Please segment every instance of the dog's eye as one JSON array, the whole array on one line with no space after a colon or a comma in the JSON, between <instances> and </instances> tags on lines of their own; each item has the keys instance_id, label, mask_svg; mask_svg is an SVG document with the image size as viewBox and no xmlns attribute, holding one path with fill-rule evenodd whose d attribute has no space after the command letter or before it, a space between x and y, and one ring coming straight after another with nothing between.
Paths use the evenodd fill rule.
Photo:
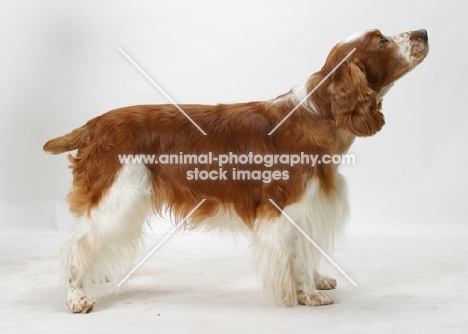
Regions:
<instances>
[{"instance_id":1,"label":"dog's eye","mask_svg":"<svg viewBox=\"0 0 468 334\"><path fill-rule=\"evenodd\" d=\"M380 39L380 45L382 46L386 46L388 43L388 41L385 37L381 36Z\"/></svg>"}]
</instances>

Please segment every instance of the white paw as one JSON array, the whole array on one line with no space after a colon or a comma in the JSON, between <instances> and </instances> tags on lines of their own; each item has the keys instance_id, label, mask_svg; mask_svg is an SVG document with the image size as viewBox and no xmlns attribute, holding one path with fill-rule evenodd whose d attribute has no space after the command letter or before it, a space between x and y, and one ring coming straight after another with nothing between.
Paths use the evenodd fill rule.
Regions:
<instances>
[{"instance_id":1,"label":"white paw","mask_svg":"<svg viewBox=\"0 0 468 334\"><path fill-rule=\"evenodd\" d=\"M70 310L74 313L87 313L91 312L96 301L94 298L86 296L83 290L79 289L69 289L67 299L67 304Z\"/></svg>"},{"instance_id":2,"label":"white paw","mask_svg":"<svg viewBox=\"0 0 468 334\"><path fill-rule=\"evenodd\" d=\"M323 276L319 276L318 279L316 277L315 282L316 289L321 290L330 290L336 287L337 286L337 282L334 278L324 275Z\"/></svg>"},{"instance_id":3,"label":"white paw","mask_svg":"<svg viewBox=\"0 0 468 334\"><path fill-rule=\"evenodd\" d=\"M316 290L314 291L306 293L304 292L299 292L298 295L298 302L303 305L312 306L316 306L332 304L333 300L328 296L324 293Z\"/></svg>"}]
</instances>

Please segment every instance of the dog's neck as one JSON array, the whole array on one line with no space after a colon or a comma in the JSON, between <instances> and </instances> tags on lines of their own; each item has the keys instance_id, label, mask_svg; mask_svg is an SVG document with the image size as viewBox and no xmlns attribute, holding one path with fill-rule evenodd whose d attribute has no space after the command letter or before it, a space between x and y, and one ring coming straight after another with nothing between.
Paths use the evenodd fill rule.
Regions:
<instances>
[{"instance_id":1,"label":"dog's neck","mask_svg":"<svg viewBox=\"0 0 468 334\"><path fill-rule=\"evenodd\" d=\"M329 103L320 96L322 92L317 91L309 95L308 90L306 85L294 86L288 93L279 96L268 102L275 104L284 104L284 109L285 115L296 108L295 112L301 112L297 109L307 110L311 117L323 118L331 118L331 112L326 108L330 108ZM352 134L335 126L333 120L330 119L330 130L331 134L334 139L334 150L333 154L345 154L349 149L355 139L355 135ZM385 91L382 96L387 92Z\"/></svg>"},{"instance_id":2,"label":"dog's neck","mask_svg":"<svg viewBox=\"0 0 468 334\"><path fill-rule=\"evenodd\" d=\"M335 150L334 154L343 155L341 154L346 154L353 143L355 139L355 135L354 135L347 131L341 129L337 127L335 127Z\"/></svg>"}]
</instances>

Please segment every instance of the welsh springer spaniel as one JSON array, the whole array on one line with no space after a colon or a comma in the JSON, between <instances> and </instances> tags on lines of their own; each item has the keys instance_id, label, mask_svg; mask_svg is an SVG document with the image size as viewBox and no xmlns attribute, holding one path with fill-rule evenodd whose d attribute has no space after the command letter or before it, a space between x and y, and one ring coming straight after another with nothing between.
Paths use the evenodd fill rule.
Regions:
<instances>
[{"instance_id":1,"label":"welsh springer spaniel","mask_svg":"<svg viewBox=\"0 0 468 334\"><path fill-rule=\"evenodd\" d=\"M241 225L252 232L255 267L262 279L265 293L278 304L288 306L303 304L312 306L329 304L334 301L321 291L334 288L337 281L318 272L322 254L300 231L304 232L325 252L331 251L335 237L342 228L348 212L345 182L335 163L321 163L323 157L345 154L356 137L372 136L382 129L385 120L381 110L383 97L396 81L422 62L428 52L428 36L426 30L406 32L389 38L376 29L350 37L337 45L330 52L322 69L310 76L306 84L270 101L214 105L180 105L186 116L174 105L149 105L128 107L111 111L95 118L64 136L49 141L43 146L46 152L57 154L78 149L75 156L69 155L73 176L73 186L68 198L71 211L76 217L70 238L63 248L62 259L63 271L68 284L67 305L73 313L89 313L96 301L85 293L84 284L91 281L96 282L119 278L138 253L142 226L151 213L169 212L176 222L184 221L184 227L192 229L200 226L237 228ZM143 155L161 158L161 162L151 161L121 160L122 155ZM320 163L294 163L283 157L317 156ZM193 157L188 163L163 163L163 158L183 155ZM252 158L265 162L267 156L275 159L273 163L253 163ZM230 157L222 166L217 157ZM209 155L210 160L195 158ZM202 133L191 121L207 132Z\"/></svg>"}]
</instances>

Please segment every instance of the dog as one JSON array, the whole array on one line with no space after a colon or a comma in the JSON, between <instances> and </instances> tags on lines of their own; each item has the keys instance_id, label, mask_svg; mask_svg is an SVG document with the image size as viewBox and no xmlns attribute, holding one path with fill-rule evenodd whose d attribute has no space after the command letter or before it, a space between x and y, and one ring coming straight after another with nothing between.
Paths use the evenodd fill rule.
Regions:
<instances>
[{"instance_id":1,"label":"dog","mask_svg":"<svg viewBox=\"0 0 468 334\"><path fill-rule=\"evenodd\" d=\"M169 211L175 221L190 229L201 227L236 229L242 227L251 232L254 264L263 282L264 292L277 304L285 306L300 304L313 306L331 304L333 300L321 290L336 288L336 280L319 272L322 253L300 233L298 227L326 253L332 250L333 242L345 223L348 212L346 186L336 163L291 163L293 157L315 156L321 159L346 153L356 137L369 137L381 130L385 122L381 111L383 98L393 84L423 61L429 51L427 30L418 30L387 37L378 30L369 30L352 36L333 47L322 69L309 77L307 82L272 100L246 103L210 105L148 105L127 107L111 111L95 118L64 136L48 141L44 146L44 151L54 154L77 150L76 155L69 155L73 177L73 185L68 197L70 209L76 218L69 240L64 245L61 257L64 277L68 283L67 305L73 313L89 313L96 301L85 293L86 283L108 281L124 273L137 255L141 244L142 227L149 216ZM122 157L143 155L161 158L160 162L122 161ZM181 157L179 163L162 163L169 157ZM188 162L182 159L186 156L193 158Z\"/></svg>"}]
</instances>

